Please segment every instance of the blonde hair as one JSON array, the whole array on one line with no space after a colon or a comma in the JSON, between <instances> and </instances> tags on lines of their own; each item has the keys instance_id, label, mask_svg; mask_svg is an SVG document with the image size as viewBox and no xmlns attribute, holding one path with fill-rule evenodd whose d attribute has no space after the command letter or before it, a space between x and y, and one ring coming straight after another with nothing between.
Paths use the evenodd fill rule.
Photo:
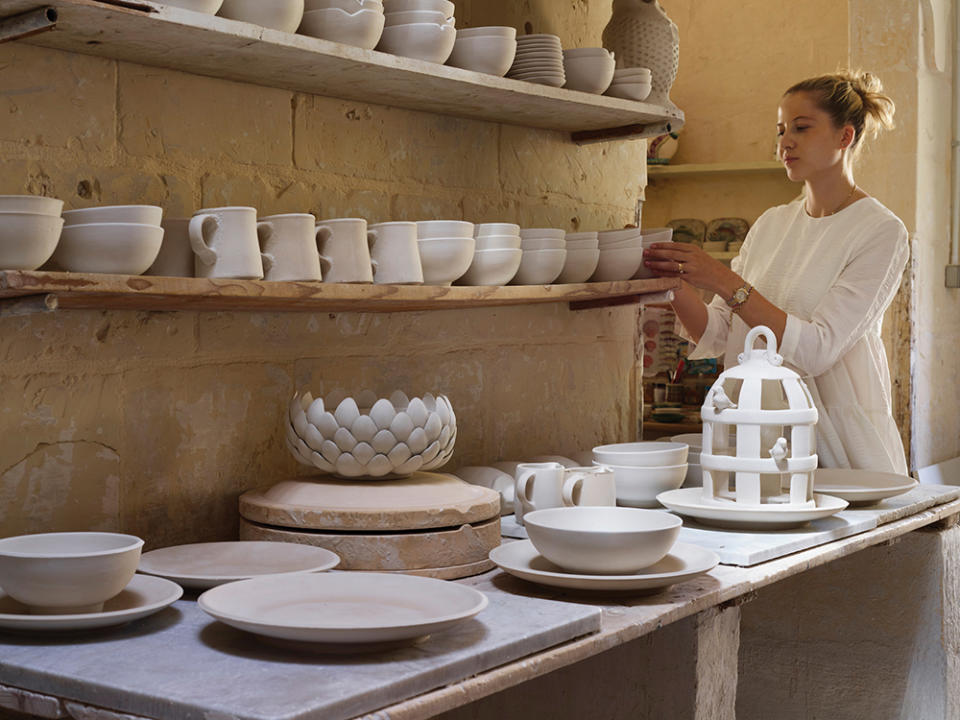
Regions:
<instances>
[{"instance_id":1,"label":"blonde hair","mask_svg":"<svg viewBox=\"0 0 960 720\"><path fill-rule=\"evenodd\" d=\"M796 83L785 92L784 96L799 92L810 93L820 109L829 114L838 129L848 124L854 128L855 135L850 147L855 152L860 150L862 136L876 137L882 129L890 130L894 127L893 116L896 108L892 99L884 93L881 81L871 73L857 70L842 70L835 73L816 76Z\"/></svg>"}]
</instances>

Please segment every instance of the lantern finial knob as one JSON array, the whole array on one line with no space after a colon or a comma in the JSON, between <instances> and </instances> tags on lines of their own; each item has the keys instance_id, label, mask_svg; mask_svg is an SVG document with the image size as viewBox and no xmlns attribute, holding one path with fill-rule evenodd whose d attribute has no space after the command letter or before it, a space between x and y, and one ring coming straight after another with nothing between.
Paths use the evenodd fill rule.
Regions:
<instances>
[{"instance_id":1,"label":"lantern finial knob","mask_svg":"<svg viewBox=\"0 0 960 720\"><path fill-rule=\"evenodd\" d=\"M759 325L752 328L746 336L744 344L744 352L738 356L738 361L742 364L751 359L758 358L762 358L765 354L767 362L774 366L780 366L783 362L783 357L777 353L777 344L776 337L772 330L765 326ZM754 349L754 344L756 340L762 334L766 342L766 349Z\"/></svg>"}]
</instances>

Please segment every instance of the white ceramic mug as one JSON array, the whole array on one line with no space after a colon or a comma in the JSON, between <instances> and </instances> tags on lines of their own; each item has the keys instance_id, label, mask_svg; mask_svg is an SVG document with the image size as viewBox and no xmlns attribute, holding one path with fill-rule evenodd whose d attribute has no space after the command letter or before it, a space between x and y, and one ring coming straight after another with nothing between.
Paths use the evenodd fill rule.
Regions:
<instances>
[{"instance_id":1,"label":"white ceramic mug","mask_svg":"<svg viewBox=\"0 0 960 720\"><path fill-rule=\"evenodd\" d=\"M317 223L317 240L321 262L330 268L324 271L326 283L373 283L373 274L367 238L367 224L364 218L342 218L324 220Z\"/></svg>"},{"instance_id":2,"label":"white ceramic mug","mask_svg":"<svg viewBox=\"0 0 960 720\"><path fill-rule=\"evenodd\" d=\"M417 224L413 222L388 222L370 226L367 233L373 271L374 282L378 284L423 284L423 275L417 242Z\"/></svg>"},{"instance_id":3,"label":"white ceramic mug","mask_svg":"<svg viewBox=\"0 0 960 720\"><path fill-rule=\"evenodd\" d=\"M566 468L565 473L565 480L562 488L561 495L565 505L590 506L616 506L616 490L615 473L611 468L604 466Z\"/></svg>"},{"instance_id":4,"label":"white ceramic mug","mask_svg":"<svg viewBox=\"0 0 960 720\"><path fill-rule=\"evenodd\" d=\"M160 224L164 229L163 239L157 258L145 274L154 276L181 277L193 277L195 270L195 257L189 235L189 217L179 219L163 219Z\"/></svg>"},{"instance_id":5,"label":"white ceramic mug","mask_svg":"<svg viewBox=\"0 0 960 720\"><path fill-rule=\"evenodd\" d=\"M322 281L323 274L318 250L316 220L313 215L301 213L268 216L260 219L257 224L257 232L264 263L265 273L264 279L270 281Z\"/></svg>"},{"instance_id":6,"label":"white ceramic mug","mask_svg":"<svg viewBox=\"0 0 960 720\"><path fill-rule=\"evenodd\" d=\"M191 246L195 255L195 277L251 279L261 279L263 275L263 266L257 234L257 213L254 207L224 207L199 210L191 219L188 230Z\"/></svg>"}]
</instances>

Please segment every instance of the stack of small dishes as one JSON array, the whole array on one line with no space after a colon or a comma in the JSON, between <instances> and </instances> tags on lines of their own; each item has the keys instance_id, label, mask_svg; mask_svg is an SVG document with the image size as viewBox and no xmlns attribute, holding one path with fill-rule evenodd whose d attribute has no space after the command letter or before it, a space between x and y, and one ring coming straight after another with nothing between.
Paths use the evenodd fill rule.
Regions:
<instances>
[{"instance_id":1,"label":"stack of small dishes","mask_svg":"<svg viewBox=\"0 0 960 720\"><path fill-rule=\"evenodd\" d=\"M699 547L676 542L682 521L679 517L660 511L610 507L565 507L532 511L524 515L524 523L530 539L499 546L490 552L490 558L507 573L535 583L553 586L586 590L658 591L711 570L718 562L717 554Z\"/></svg>"},{"instance_id":2,"label":"stack of small dishes","mask_svg":"<svg viewBox=\"0 0 960 720\"><path fill-rule=\"evenodd\" d=\"M453 3L446 0L385 0L385 25L376 50L395 55L443 64L450 56L457 38Z\"/></svg>"},{"instance_id":3,"label":"stack of small dishes","mask_svg":"<svg viewBox=\"0 0 960 720\"><path fill-rule=\"evenodd\" d=\"M433 220L417 222L418 247L425 285L449 286L466 273L473 261L476 242L473 236L474 225L469 222L450 220Z\"/></svg>"},{"instance_id":4,"label":"stack of small dishes","mask_svg":"<svg viewBox=\"0 0 960 720\"><path fill-rule=\"evenodd\" d=\"M305 0L305 11L298 33L365 49L373 49L379 41L385 24L384 9L381 0Z\"/></svg>"},{"instance_id":5,"label":"stack of small dishes","mask_svg":"<svg viewBox=\"0 0 960 720\"><path fill-rule=\"evenodd\" d=\"M562 47L558 36L546 34L518 36L515 60L506 75L511 78L559 88L566 83Z\"/></svg>"},{"instance_id":6,"label":"stack of small dishes","mask_svg":"<svg viewBox=\"0 0 960 720\"><path fill-rule=\"evenodd\" d=\"M599 260L598 237L598 232L581 232L579 233L567 233L565 237L567 253L564 266L556 283L579 283L586 282L595 272Z\"/></svg>"},{"instance_id":7,"label":"stack of small dishes","mask_svg":"<svg viewBox=\"0 0 960 720\"><path fill-rule=\"evenodd\" d=\"M35 270L45 263L53 253L58 243L64 222L61 216L63 201L40 196L0 195L0 270Z\"/></svg>"},{"instance_id":8,"label":"stack of small dishes","mask_svg":"<svg viewBox=\"0 0 960 720\"><path fill-rule=\"evenodd\" d=\"M652 89L652 78L651 71L646 68L621 68L614 71L612 82L604 93L609 96L638 101L643 101L648 97Z\"/></svg>"},{"instance_id":9,"label":"stack of small dishes","mask_svg":"<svg viewBox=\"0 0 960 720\"><path fill-rule=\"evenodd\" d=\"M618 504L634 507L660 507L656 496L662 492L679 488L686 477L689 446L685 443L656 441L628 443L599 446L593 449L594 464L608 467L614 470Z\"/></svg>"},{"instance_id":10,"label":"stack of small dishes","mask_svg":"<svg viewBox=\"0 0 960 720\"><path fill-rule=\"evenodd\" d=\"M565 230L550 228L532 228L520 230L522 256L518 270L511 282L517 285L537 285L553 283L559 276L563 269L566 259Z\"/></svg>"},{"instance_id":11,"label":"stack of small dishes","mask_svg":"<svg viewBox=\"0 0 960 720\"><path fill-rule=\"evenodd\" d=\"M641 266L643 259L642 232L639 228L629 228L621 230L605 230L598 233L599 258L595 272L591 277L591 281L618 281L631 279Z\"/></svg>"},{"instance_id":12,"label":"stack of small dishes","mask_svg":"<svg viewBox=\"0 0 960 720\"><path fill-rule=\"evenodd\" d=\"M475 248L472 262L466 273L457 282L458 284L476 286L501 286L507 284L514 276L520 266L522 255L519 226L511 223L488 223L476 225L474 229L475 241Z\"/></svg>"},{"instance_id":13,"label":"stack of small dishes","mask_svg":"<svg viewBox=\"0 0 960 720\"><path fill-rule=\"evenodd\" d=\"M565 78L565 88L594 94L603 94L608 88L613 80L615 69L615 62L613 53L603 48L576 48L563 51L563 59Z\"/></svg>"},{"instance_id":14,"label":"stack of small dishes","mask_svg":"<svg viewBox=\"0 0 960 720\"><path fill-rule=\"evenodd\" d=\"M162 211L161 207L141 205L94 207L63 212L64 224L58 244L49 262L57 269L76 272L107 273L137 275L144 273L153 263L160 251L164 230L161 226Z\"/></svg>"},{"instance_id":15,"label":"stack of small dishes","mask_svg":"<svg viewBox=\"0 0 960 720\"><path fill-rule=\"evenodd\" d=\"M645 229L640 231L641 241L641 246L645 250L656 243L672 243L673 228L669 227L663 228L655 228ZM655 274L648 268L643 263L633 276L634 279L646 279L655 277Z\"/></svg>"},{"instance_id":16,"label":"stack of small dishes","mask_svg":"<svg viewBox=\"0 0 960 720\"><path fill-rule=\"evenodd\" d=\"M218 12L220 16L250 23L271 29L292 33L296 31L301 22L305 10L304 0L224 0Z\"/></svg>"},{"instance_id":17,"label":"stack of small dishes","mask_svg":"<svg viewBox=\"0 0 960 720\"><path fill-rule=\"evenodd\" d=\"M488 27L467 28L457 30L456 40L451 54L447 61L447 65L501 77L505 75L513 63L516 52L516 28L492 26Z\"/></svg>"}]
</instances>

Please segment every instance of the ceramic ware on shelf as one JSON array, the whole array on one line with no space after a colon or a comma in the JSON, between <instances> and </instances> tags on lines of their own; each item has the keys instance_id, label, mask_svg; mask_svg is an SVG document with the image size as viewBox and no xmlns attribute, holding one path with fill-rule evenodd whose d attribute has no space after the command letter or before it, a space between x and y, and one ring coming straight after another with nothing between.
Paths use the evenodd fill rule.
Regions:
<instances>
[{"instance_id":1,"label":"ceramic ware on shelf","mask_svg":"<svg viewBox=\"0 0 960 720\"><path fill-rule=\"evenodd\" d=\"M563 51L563 63L565 79L565 88L593 94L603 94L610 85L614 77L615 63L613 54L602 48L577 48Z\"/></svg>"},{"instance_id":2,"label":"ceramic ware on shelf","mask_svg":"<svg viewBox=\"0 0 960 720\"><path fill-rule=\"evenodd\" d=\"M604 464L603 466L611 469L615 473L617 501L620 505L641 508L660 508L657 497L660 493L681 487L687 475L688 463L677 465L668 465L644 467Z\"/></svg>"},{"instance_id":3,"label":"ceramic ware on shelf","mask_svg":"<svg viewBox=\"0 0 960 720\"><path fill-rule=\"evenodd\" d=\"M384 6L382 0L305 0L305 13L313 10L333 8L338 8L349 13L355 13L361 10L374 10L382 14L384 11Z\"/></svg>"},{"instance_id":4,"label":"ceramic ware on shelf","mask_svg":"<svg viewBox=\"0 0 960 720\"><path fill-rule=\"evenodd\" d=\"M215 15L221 7L223 0L163 0L162 4L211 15Z\"/></svg>"},{"instance_id":5,"label":"ceramic ware on shelf","mask_svg":"<svg viewBox=\"0 0 960 720\"><path fill-rule=\"evenodd\" d=\"M64 202L56 198L34 195L0 195L0 212L7 213L21 213L61 217Z\"/></svg>"},{"instance_id":6,"label":"ceramic ware on shelf","mask_svg":"<svg viewBox=\"0 0 960 720\"><path fill-rule=\"evenodd\" d=\"M544 285L553 283L559 276L563 269L566 259L566 249L558 249L523 250L519 267L510 284L515 285Z\"/></svg>"},{"instance_id":7,"label":"ceramic ware on shelf","mask_svg":"<svg viewBox=\"0 0 960 720\"><path fill-rule=\"evenodd\" d=\"M801 527L812 521L829 517L849 507L847 501L831 496L814 493L812 506L791 506L784 504L762 506L740 505L732 502L721 505L703 502L701 487L691 487L664 492L657 496L657 501L672 511L703 524L727 529L750 530L777 530Z\"/></svg>"},{"instance_id":8,"label":"ceramic ware on shelf","mask_svg":"<svg viewBox=\"0 0 960 720\"><path fill-rule=\"evenodd\" d=\"M613 97L641 102L649 100L652 86L649 82L639 81L635 82L625 81L615 81L609 85L603 94Z\"/></svg>"},{"instance_id":9,"label":"ceramic ware on shelf","mask_svg":"<svg viewBox=\"0 0 960 720\"><path fill-rule=\"evenodd\" d=\"M473 261L475 250L475 238L470 237L441 237L420 239L417 243L425 284L441 286L449 286L467 272Z\"/></svg>"},{"instance_id":10,"label":"ceramic ware on shelf","mask_svg":"<svg viewBox=\"0 0 960 720\"><path fill-rule=\"evenodd\" d=\"M253 24L289 33L296 31L304 14L304 0L224 0L218 12L220 16Z\"/></svg>"},{"instance_id":11,"label":"ceramic ware on shelf","mask_svg":"<svg viewBox=\"0 0 960 720\"><path fill-rule=\"evenodd\" d=\"M564 70L562 49L559 38L553 35L526 35L517 37L517 46L514 61L507 73L507 77L555 87L562 87L566 80Z\"/></svg>"},{"instance_id":12,"label":"ceramic ware on shelf","mask_svg":"<svg viewBox=\"0 0 960 720\"><path fill-rule=\"evenodd\" d=\"M517 250L521 250L521 238L517 235L483 235L475 237L475 250L507 250L505 249Z\"/></svg>"},{"instance_id":13,"label":"ceramic ware on shelf","mask_svg":"<svg viewBox=\"0 0 960 720\"><path fill-rule=\"evenodd\" d=\"M371 50L376 46L380 39L384 27L385 19L382 9L370 8L359 8L351 12L339 7L325 7L305 11L297 33L309 36Z\"/></svg>"},{"instance_id":14,"label":"ceramic ware on shelf","mask_svg":"<svg viewBox=\"0 0 960 720\"><path fill-rule=\"evenodd\" d=\"M255 208L236 206L204 209L194 214L190 221L188 229L191 245L195 254L195 277L214 278L263 279L263 266L257 234L257 212Z\"/></svg>"},{"instance_id":15,"label":"ceramic ware on shelf","mask_svg":"<svg viewBox=\"0 0 960 720\"><path fill-rule=\"evenodd\" d=\"M557 249L562 250L566 248L566 244L564 239L560 238L543 237L541 238L521 238L521 249L526 251L531 250L544 250Z\"/></svg>"},{"instance_id":16,"label":"ceramic ware on shelf","mask_svg":"<svg viewBox=\"0 0 960 720\"><path fill-rule=\"evenodd\" d=\"M686 242L701 246L705 238L706 230L706 223L702 220L690 218L681 218L668 221L667 225L674 229L673 240L677 242Z\"/></svg>"},{"instance_id":17,"label":"ceramic ware on shelf","mask_svg":"<svg viewBox=\"0 0 960 720\"><path fill-rule=\"evenodd\" d=\"M474 252L473 259L467 271L455 282L459 285L476 286L503 286L510 282L516 274L522 259L522 250L518 248L489 248L483 249L477 248Z\"/></svg>"},{"instance_id":18,"label":"ceramic ware on shelf","mask_svg":"<svg viewBox=\"0 0 960 720\"><path fill-rule=\"evenodd\" d=\"M105 273L139 275L145 272L154 262L160 251L164 231L161 226L129 223L91 223L63 227L59 241L50 259L50 264L59 269L74 272Z\"/></svg>"},{"instance_id":19,"label":"ceramic ware on shelf","mask_svg":"<svg viewBox=\"0 0 960 720\"><path fill-rule=\"evenodd\" d=\"M723 243L725 250L732 243L742 243L745 239L749 229L749 222L742 218L717 218L712 220L706 225L704 245L708 242Z\"/></svg>"},{"instance_id":20,"label":"ceramic ware on shelf","mask_svg":"<svg viewBox=\"0 0 960 720\"><path fill-rule=\"evenodd\" d=\"M459 30L451 53L446 63L451 66L501 77L505 75L513 63L516 52L516 29L511 27L493 28L473 28L469 31Z\"/></svg>"},{"instance_id":21,"label":"ceramic ware on shelf","mask_svg":"<svg viewBox=\"0 0 960 720\"><path fill-rule=\"evenodd\" d=\"M446 18L454 17L455 7L454 3L449 0L383 0L385 10L389 12L400 12L420 10L429 10L442 12Z\"/></svg>"},{"instance_id":22,"label":"ceramic ware on shelf","mask_svg":"<svg viewBox=\"0 0 960 720\"><path fill-rule=\"evenodd\" d=\"M852 506L871 505L885 499L905 494L918 486L918 482L913 478L893 473L857 469L817 468L814 478L814 491L826 495L837 497L847 501Z\"/></svg>"},{"instance_id":23,"label":"ceramic ware on shelf","mask_svg":"<svg viewBox=\"0 0 960 720\"><path fill-rule=\"evenodd\" d=\"M412 222L388 222L369 226L368 237L374 280L376 284L409 284L418 285L423 284L424 279L417 241L417 225Z\"/></svg>"},{"instance_id":24,"label":"ceramic ware on shelf","mask_svg":"<svg viewBox=\"0 0 960 720\"><path fill-rule=\"evenodd\" d=\"M449 58L456 40L456 30L452 20L442 23L416 23L385 26L376 50L404 57L442 64Z\"/></svg>"},{"instance_id":25,"label":"ceramic ware on shelf","mask_svg":"<svg viewBox=\"0 0 960 720\"><path fill-rule=\"evenodd\" d=\"M564 266L555 283L582 283L588 281L595 272L599 261L600 253L599 249L571 249L568 242Z\"/></svg>"},{"instance_id":26,"label":"ceramic ware on shelf","mask_svg":"<svg viewBox=\"0 0 960 720\"><path fill-rule=\"evenodd\" d=\"M480 223L474 225L473 237L480 238L490 236L514 236L519 237L520 233L520 226L512 223Z\"/></svg>"},{"instance_id":27,"label":"ceramic ware on shelf","mask_svg":"<svg viewBox=\"0 0 960 720\"><path fill-rule=\"evenodd\" d=\"M324 281L328 283L373 283L373 273L367 235L368 231L366 219L361 218L339 218L317 221L317 241L320 257L324 270Z\"/></svg>"},{"instance_id":28,"label":"ceramic ware on shelf","mask_svg":"<svg viewBox=\"0 0 960 720\"><path fill-rule=\"evenodd\" d=\"M653 467L667 465L678 465L686 462L689 450L689 446L683 443L655 441L644 441L640 442L623 443L604 445L593 448L593 458L595 462L602 464L642 467Z\"/></svg>"},{"instance_id":29,"label":"ceramic ware on shelf","mask_svg":"<svg viewBox=\"0 0 960 720\"><path fill-rule=\"evenodd\" d=\"M466 221L448 220L430 220L417 222L417 240L458 237L468 238L474 236L474 224Z\"/></svg>"},{"instance_id":30,"label":"ceramic ware on shelf","mask_svg":"<svg viewBox=\"0 0 960 720\"><path fill-rule=\"evenodd\" d=\"M0 214L0 270L36 270L46 263L54 253L59 241L64 222L61 216L36 212L2 210Z\"/></svg>"},{"instance_id":31,"label":"ceramic ware on shelf","mask_svg":"<svg viewBox=\"0 0 960 720\"><path fill-rule=\"evenodd\" d=\"M316 226L316 219L312 214L302 213L293 213L268 216L260 219L257 224L257 232L264 269L264 281L319 281L323 279L320 257L318 251L318 236L320 231Z\"/></svg>"},{"instance_id":32,"label":"ceramic ware on shelf","mask_svg":"<svg viewBox=\"0 0 960 720\"><path fill-rule=\"evenodd\" d=\"M427 23L443 25L449 22L452 24L453 18L447 18L442 11L432 10L417 10L415 11L392 11L386 14L386 26L401 25L406 25L420 23Z\"/></svg>"},{"instance_id":33,"label":"ceramic ware on shelf","mask_svg":"<svg viewBox=\"0 0 960 720\"><path fill-rule=\"evenodd\" d=\"M147 275L173 277L194 277L195 259L189 236L189 218L166 218L161 221L161 226L164 230L160 249L156 258L145 274Z\"/></svg>"},{"instance_id":34,"label":"ceramic ware on shelf","mask_svg":"<svg viewBox=\"0 0 960 720\"><path fill-rule=\"evenodd\" d=\"M669 18L657 0L614 0L612 16L602 35L603 46L615 53L618 68L649 68L652 72L652 91L647 99L651 103L662 106L668 110L677 110L669 95L679 67L679 33L677 27Z\"/></svg>"},{"instance_id":35,"label":"ceramic ware on shelf","mask_svg":"<svg viewBox=\"0 0 960 720\"><path fill-rule=\"evenodd\" d=\"M640 231L641 245L644 249L648 249L654 244L672 243L673 228L668 227L664 228L656 228L644 229ZM657 277L651 270L641 263L641 266L633 276L633 279L647 279Z\"/></svg>"},{"instance_id":36,"label":"ceramic ware on shelf","mask_svg":"<svg viewBox=\"0 0 960 720\"><path fill-rule=\"evenodd\" d=\"M160 226L163 212L161 207L148 205L122 205L120 206L102 206L63 211L62 215L66 226L100 223L127 223Z\"/></svg>"}]
</instances>

